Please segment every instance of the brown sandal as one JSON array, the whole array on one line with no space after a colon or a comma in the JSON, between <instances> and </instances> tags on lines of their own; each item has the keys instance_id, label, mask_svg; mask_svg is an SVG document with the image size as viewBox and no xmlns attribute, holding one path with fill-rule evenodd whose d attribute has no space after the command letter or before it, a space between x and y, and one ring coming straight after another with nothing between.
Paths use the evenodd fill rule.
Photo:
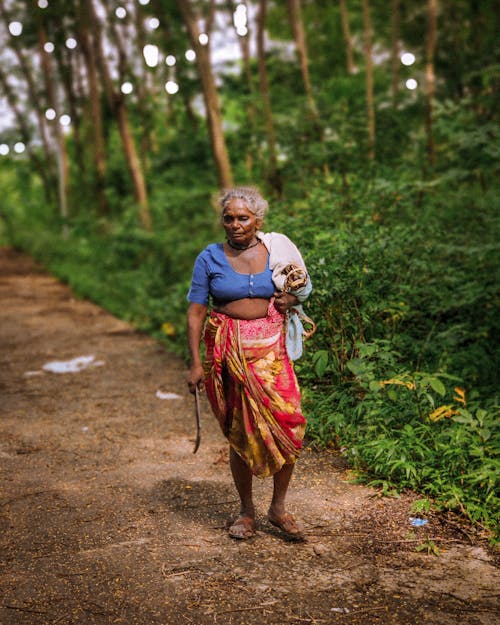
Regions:
<instances>
[{"instance_id":1,"label":"brown sandal","mask_svg":"<svg viewBox=\"0 0 500 625\"><path fill-rule=\"evenodd\" d=\"M287 512L277 519L268 514L268 519L271 524L279 529L283 532L287 539L292 540L300 541L304 540L304 529L301 523L296 520L293 515Z\"/></svg>"},{"instance_id":2,"label":"brown sandal","mask_svg":"<svg viewBox=\"0 0 500 625\"><path fill-rule=\"evenodd\" d=\"M255 536L255 520L249 516L241 515L235 519L235 520L229 528L228 533L230 537L239 540L246 540Z\"/></svg>"}]
</instances>

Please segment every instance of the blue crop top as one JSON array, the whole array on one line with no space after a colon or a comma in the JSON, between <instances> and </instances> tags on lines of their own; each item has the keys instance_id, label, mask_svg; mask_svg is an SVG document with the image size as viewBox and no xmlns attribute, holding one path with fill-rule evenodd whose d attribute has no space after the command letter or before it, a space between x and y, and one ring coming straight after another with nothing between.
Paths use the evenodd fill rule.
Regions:
<instances>
[{"instance_id":1,"label":"blue crop top","mask_svg":"<svg viewBox=\"0 0 500 625\"><path fill-rule=\"evenodd\" d=\"M230 264L224 251L222 243L215 243L208 246L199 254L195 262L191 286L187 298L189 302L208 305L210 295L217 301L222 302L233 301L245 298L271 298L276 290L272 280L272 272L269 266L269 255L265 271L254 274L244 274L236 272Z\"/></svg>"}]
</instances>

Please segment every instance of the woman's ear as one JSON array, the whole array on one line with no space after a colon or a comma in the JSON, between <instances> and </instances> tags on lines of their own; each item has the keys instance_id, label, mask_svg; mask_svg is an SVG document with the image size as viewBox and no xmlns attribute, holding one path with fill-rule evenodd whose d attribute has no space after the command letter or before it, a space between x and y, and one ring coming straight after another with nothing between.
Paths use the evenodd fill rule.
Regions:
<instances>
[{"instance_id":1,"label":"woman's ear","mask_svg":"<svg viewBox=\"0 0 500 625\"><path fill-rule=\"evenodd\" d=\"M263 223L263 219L261 218L256 218L256 229L259 230L261 229Z\"/></svg>"}]
</instances>

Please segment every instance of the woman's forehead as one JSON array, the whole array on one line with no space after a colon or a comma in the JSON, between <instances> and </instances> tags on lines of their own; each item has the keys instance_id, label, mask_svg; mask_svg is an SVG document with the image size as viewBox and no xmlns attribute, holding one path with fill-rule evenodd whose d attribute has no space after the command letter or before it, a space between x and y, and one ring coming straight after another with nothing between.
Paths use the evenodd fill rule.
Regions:
<instances>
[{"instance_id":1,"label":"woman's forehead","mask_svg":"<svg viewBox=\"0 0 500 625\"><path fill-rule=\"evenodd\" d=\"M243 199L237 198L233 198L226 206L223 211L223 214L238 214L253 215L252 211L249 210L247 203Z\"/></svg>"}]
</instances>

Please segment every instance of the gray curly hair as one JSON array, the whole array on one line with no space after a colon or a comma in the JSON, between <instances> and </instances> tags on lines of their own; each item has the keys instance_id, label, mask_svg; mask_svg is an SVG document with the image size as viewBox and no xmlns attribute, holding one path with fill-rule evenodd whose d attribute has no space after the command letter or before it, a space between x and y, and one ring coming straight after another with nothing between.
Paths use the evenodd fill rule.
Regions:
<instances>
[{"instance_id":1,"label":"gray curly hair","mask_svg":"<svg viewBox=\"0 0 500 625\"><path fill-rule=\"evenodd\" d=\"M246 203L248 210L254 214L258 218L262 220L266 211L268 208L268 203L262 196L258 188L251 186L239 186L225 189L219 199L219 204L222 213L225 210L227 206L232 199L241 199Z\"/></svg>"}]
</instances>

